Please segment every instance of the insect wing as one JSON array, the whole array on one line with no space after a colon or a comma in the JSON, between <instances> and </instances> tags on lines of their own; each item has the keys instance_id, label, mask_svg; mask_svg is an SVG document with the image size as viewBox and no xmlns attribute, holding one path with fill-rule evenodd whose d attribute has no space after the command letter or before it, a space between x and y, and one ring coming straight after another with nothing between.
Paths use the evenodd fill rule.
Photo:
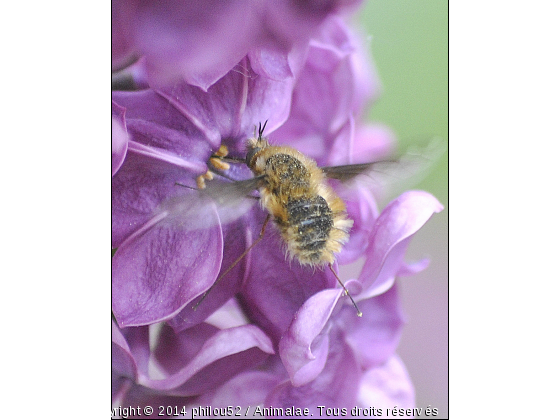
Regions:
<instances>
[{"instance_id":1,"label":"insect wing","mask_svg":"<svg viewBox=\"0 0 560 420\"><path fill-rule=\"evenodd\" d=\"M374 166L383 163L381 162L368 162L370 163L354 164L325 167L321 168L327 177L345 182L349 181L359 175L364 174L370 171Z\"/></svg>"},{"instance_id":2,"label":"insect wing","mask_svg":"<svg viewBox=\"0 0 560 420\"><path fill-rule=\"evenodd\" d=\"M173 197L165 201L160 205L159 212L164 213L167 221L182 229L193 230L206 229L217 224L216 212L222 225L230 223L243 215L255 204L255 200L248 195L258 187L259 178L251 178L246 180L230 182L224 182L216 180L207 183L205 189L189 190L183 195ZM185 188L178 185L177 188Z\"/></svg>"},{"instance_id":3,"label":"insect wing","mask_svg":"<svg viewBox=\"0 0 560 420\"><path fill-rule=\"evenodd\" d=\"M360 175L364 175L364 180L366 184L373 184L373 186L382 190L391 190L397 188L403 190L409 188L419 183L429 172L446 150L446 146L441 139L434 139L425 148L411 148L400 157L393 159L364 163L325 167L321 168L327 177L339 180L344 183L348 183Z\"/></svg>"}]
</instances>

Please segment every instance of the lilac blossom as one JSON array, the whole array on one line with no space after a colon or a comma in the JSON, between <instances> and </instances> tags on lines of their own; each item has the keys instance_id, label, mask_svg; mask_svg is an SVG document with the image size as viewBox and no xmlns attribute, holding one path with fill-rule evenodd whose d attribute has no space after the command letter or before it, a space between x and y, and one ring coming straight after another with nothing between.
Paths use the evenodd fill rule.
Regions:
<instances>
[{"instance_id":1,"label":"lilac blossom","mask_svg":"<svg viewBox=\"0 0 560 420\"><path fill-rule=\"evenodd\" d=\"M317 294L302 307L303 312L324 300L330 301L328 328L319 325L320 339L314 340L312 356L303 361L299 355L306 355L310 348L305 339L299 343L303 351L297 351L298 344L281 346L280 357L274 353L271 341L259 328L244 321L243 311L235 301L230 301L205 322L177 333L165 324L160 324L152 351L149 345L149 334L155 332L147 327L132 327L120 329L113 322L113 398L122 406L177 405L186 407L186 416L191 417L192 411L208 406L221 408L233 405L241 407L243 413L258 406L288 409L293 406L309 408L314 415L320 415L319 406L345 408L349 416L351 408L370 409L372 405L384 410L395 407L410 408L414 407L414 393L407 374L400 360L394 353L404 321L396 287L394 286L385 293L363 302L364 318L359 320L350 306L336 304L340 297L340 290L326 290ZM282 347L292 347L293 358L303 362L305 373L292 378L282 363ZM303 336L311 328L296 318L293 324L301 323ZM316 365L318 360L324 367L305 369L309 365ZM303 337L299 335L286 337L285 342ZM232 318L239 320L239 325L232 325ZM150 373L150 360L153 365Z\"/></svg>"},{"instance_id":2,"label":"lilac blossom","mask_svg":"<svg viewBox=\"0 0 560 420\"><path fill-rule=\"evenodd\" d=\"M428 261L404 262L405 251L413 235L442 206L432 195L417 190L403 193L380 211L370 190L362 184L350 189L336 185L354 223L349 241L338 258L340 265L363 259L363 267L358 277L344 281L365 315L359 319L330 270L306 268L286 260L279 233L269 224L262 240L238 264L232 265L258 237L267 214L253 200L230 197L223 204L196 189L195 179L206 172L209 157L224 143L232 156L243 157L246 138L253 137L256 123L268 121L266 134L272 143L290 145L313 157L322 166L379 159L389 153L395 138L385 126L358 123L367 101L379 92L379 83L358 41L334 11L342 2L305 2L296 24L290 21L297 3L287 2L278 10L263 1L246 16L251 34L222 15L227 12L242 14L249 2L216 3L207 10L198 3L138 3L113 2L118 31L113 52L119 61L138 54L144 55L150 87L134 92L113 92L113 124L112 245L116 250L113 259L112 302L113 316L113 403L123 405L180 405L192 410L202 406L309 407L316 416L320 405L344 408L377 406L406 408L414 406L414 391L402 362L395 354L403 323L395 279L424 269ZM223 183L252 177L245 165L232 165ZM233 267L194 312L192 306L222 273ZM197 38L208 32L203 45L211 54L186 41L190 30ZM266 17L268 31L264 31L256 16ZM240 32L237 39L228 39L234 25ZM228 41L227 52L213 45ZM314 17L302 28L308 11ZM156 49L163 44L170 47L159 54ZM139 32L154 36L153 44ZM321 3L328 8L310 11ZM169 24L162 34L162 21Z\"/></svg>"},{"instance_id":3,"label":"lilac blossom","mask_svg":"<svg viewBox=\"0 0 560 420\"><path fill-rule=\"evenodd\" d=\"M114 103L112 105L112 175L114 176L124 161L128 144L128 137L124 115L125 109Z\"/></svg>"},{"instance_id":4,"label":"lilac blossom","mask_svg":"<svg viewBox=\"0 0 560 420\"><path fill-rule=\"evenodd\" d=\"M328 16L339 11L350 9L359 2L355 0L317 0L270 2L255 0L237 0L225 2L221 0L189 1L177 0L162 2L123 0L112 0L112 47L113 69L120 69L133 62L140 57L145 57L148 76L152 86L160 87L183 80L193 85L206 89L222 77L246 56L250 55L254 68L274 79L290 77L293 72L293 55L307 45L310 38Z\"/></svg>"}]
</instances>

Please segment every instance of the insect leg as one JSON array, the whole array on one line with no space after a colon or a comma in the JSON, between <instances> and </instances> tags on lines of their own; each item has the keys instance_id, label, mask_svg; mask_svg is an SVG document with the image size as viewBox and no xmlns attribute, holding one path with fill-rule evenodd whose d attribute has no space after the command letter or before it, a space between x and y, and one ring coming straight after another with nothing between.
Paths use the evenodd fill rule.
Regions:
<instances>
[{"instance_id":1,"label":"insect leg","mask_svg":"<svg viewBox=\"0 0 560 420\"><path fill-rule=\"evenodd\" d=\"M218 283L227 274L246 256L249 251L263 239L266 226L270 219L270 214L268 214L262 227L258 238L230 265L226 271L221 274L207 291L203 295L193 307L192 307L195 311L198 307L207 296L210 292Z\"/></svg>"},{"instance_id":2,"label":"insect leg","mask_svg":"<svg viewBox=\"0 0 560 420\"><path fill-rule=\"evenodd\" d=\"M349 293L347 289L338 276L335 272L333 268L331 263L329 263L329 267L332 272L333 273L344 290L345 295L349 297L357 311L357 315L361 318L363 314L359 309L357 305L352 297Z\"/></svg>"}]
</instances>

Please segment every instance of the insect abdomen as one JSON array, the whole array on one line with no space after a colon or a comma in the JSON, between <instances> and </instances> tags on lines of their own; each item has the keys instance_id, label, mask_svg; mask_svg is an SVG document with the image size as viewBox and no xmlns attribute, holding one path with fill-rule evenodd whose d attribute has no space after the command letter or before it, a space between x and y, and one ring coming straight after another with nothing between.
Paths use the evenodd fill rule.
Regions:
<instances>
[{"instance_id":1,"label":"insect abdomen","mask_svg":"<svg viewBox=\"0 0 560 420\"><path fill-rule=\"evenodd\" d=\"M318 195L311 198L303 198L289 201L286 207L288 218L287 228L288 246L295 249L295 253L303 263L318 264L324 262L324 254L333 224L333 217L332 212L324 198ZM293 249L289 252L294 253Z\"/></svg>"},{"instance_id":2,"label":"insect abdomen","mask_svg":"<svg viewBox=\"0 0 560 420\"><path fill-rule=\"evenodd\" d=\"M334 263L334 254L341 251L342 244L348 240L348 233L353 222L346 218L346 211L344 203L325 182L323 174L314 161L306 157L293 148L270 146L261 139L262 145L249 147L260 149L251 155L248 163L256 176L264 176L261 186L261 203L274 218L291 257L295 257L301 263L315 266Z\"/></svg>"}]
</instances>

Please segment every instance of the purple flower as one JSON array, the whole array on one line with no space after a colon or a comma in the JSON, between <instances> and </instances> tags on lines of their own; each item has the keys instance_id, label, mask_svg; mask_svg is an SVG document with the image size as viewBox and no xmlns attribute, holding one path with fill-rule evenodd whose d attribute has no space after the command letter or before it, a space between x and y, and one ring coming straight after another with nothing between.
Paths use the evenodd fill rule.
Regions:
<instances>
[{"instance_id":1,"label":"purple flower","mask_svg":"<svg viewBox=\"0 0 560 420\"><path fill-rule=\"evenodd\" d=\"M112 105L112 176L116 173L124 161L128 144L128 135L126 131L126 127L124 115L125 109L114 103Z\"/></svg>"},{"instance_id":2,"label":"purple flower","mask_svg":"<svg viewBox=\"0 0 560 420\"><path fill-rule=\"evenodd\" d=\"M346 203L349 217L354 221L349 241L336 259L340 265L363 259L361 274L344 282L365 315L359 319L330 270L312 269L286 260L281 238L271 222L261 241L240 260L241 256L258 238L267 214L252 199L231 193L231 180L245 180L253 176L245 164L231 164L220 184L209 182L220 186L220 197L196 189L196 178L206 173L208 159L224 143L232 156L244 158L246 139L254 135L256 124L266 121L270 142L298 148L322 165L362 162L386 156L392 148L393 134L383 126L356 123L368 100L376 95L379 86L356 38L336 15L315 11L307 29L283 26L297 4L288 2L279 9L259 2L258 14L267 17L268 26L248 36L242 27L226 53L218 48L210 59L186 41L184 55L174 50L190 30L212 32L206 41L211 44L223 39L214 33L218 27L232 25L221 13L242 11L245 3L215 3L219 10L213 15L194 1L188 8L165 4L116 2L119 31L130 34L144 27L156 38L166 33L173 41L163 57L148 48L141 50L150 70L150 59L166 75L182 73L183 81L138 91L113 93L113 209L112 244L114 248L112 292L113 326L113 404L130 405L178 405L193 410L209 405L216 407L306 407L321 416L320 406L346 408L413 407L414 393L408 375L395 353L403 321L394 278L415 273L426 266L427 259L410 265L403 258L411 237L442 206L432 195L419 191L404 192L380 212L369 188L360 184L351 189L332 184ZM117 41L121 58L150 41L124 36ZM194 311L192 307L225 271L230 270ZM307 2L303 9L329 3ZM181 64L197 60L201 61L189 69ZM153 39L153 45L168 44L165 39ZM164 30L154 22L170 23ZM259 21L248 15L249 25ZM200 65L212 70L205 73Z\"/></svg>"},{"instance_id":3,"label":"purple flower","mask_svg":"<svg viewBox=\"0 0 560 420\"><path fill-rule=\"evenodd\" d=\"M248 245L249 225L239 222L222 230L217 215L210 210L205 216L209 219L208 229L179 228L173 220L158 220L154 213L162 202L181 195L186 201L199 196L193 191L177 186L176 182L194 185L193 179L206 171L206 163L212 152L218 148L221 140L234 152L243 149L245 140L253 134L255 121L263 121L269 118L270 127L277 127L287 118L293 81L278 81L232 71L206 91L183 83L167 90L148 90L137 92L114 92L113 101L126 109L126 124L130 138L127 158L113 179L113 246L118 248L113 260L113 310L121 325L144 325L170 318L213 283L222 262L233 261ZM208 300L208 310L202 309L196 313L198 323L234 294L235 290L214 306L212 301L222 295L219 288ZM226 248L226 253L222 255L222 246L224 237L237 246ZM243 176L250 176L246 167ZM198 225L199 219L190 221ZM187 218L180 223L189 223Z\"/></svg>"},{"instance_id":4,"label":"purple flower","mask_svg":"<svg viewBox=\"0 0 560 420\"><path fill-rule=\"evenodd\" d=\"M298 81L294 88L290 117L287 122L270 135L271 141L278 144L289 144L316 160L320 166L373 161L386 156L391 150L394 139L392 133L380 126L364 127L359 130L369 130L369 135L357 142L355 138L355 118L363 113L365 104L374 96L380 85L372 66L356 38L339 17L333 16L326 20L317 36L311 39L306 60L298 77Z\"/></svg>"},{"instance_id":5,"label":"purple flower","mask_svg":"<svg viewBox=\"0 0 560 420\"><path fill-rule=\"evenodd\" d=\"M186 416L192 416L193 410L200 415L203 407L221 408L233 405L251 413L257 410L256 406L287 410L293 407L308 408L313 415L321 415L321 407L344 409L349 416L352 409L370 409L373 404L385 414L388 407L410 408L414 406L414 392L402 363L394 354L400 335L403 319L396 288L392 287L388 292L364 302L364 319L357 318L351 307L336 305L340 295L339 290L326 290L311 298L302 309L307 310L326 298L332 305L328 328L319 326L320 336L313 341L312 352L294 377L289 376L266 334L253 325L243 324L243 311L234 301L230 301L205 322L177 333L164 324L159 324L159 330L154 334L155 344L150 351L149 335L155 331L146 327L132 327L121 330L113 322L113 403L123 406L170 405L186 406ZM310 353L307 339L300 340L309 329L307 323L296 318L293 324L301 324L302 330L298 335L290 335L283 342L294 340L299 343L290 345L294 360ZM154 364L149 374L149 360ZM314 376L300 383L304 376L310 376ZM317 370L318 361L324 366Z\"/></svg>"},{"instance_id":6,"label":"purple flower","mask_svg":"<svg viewBox=\"0 0 560 420\"><path fill-rule=\"evenodd\" d=\"M267 355L274 353L270 339L254 325L245 325L224 329L218 328L208 323L202 323L178 334L166 325L159 325L157 344L154 350L150 350L149 337L150 332L148 326L119 329L113 321L112 346L113 400L119 400L125 403L133 398L144 398L149 395L155 398L168 395L186 397L196 397L216 388L240 372L251 368L265 360ZM150 359L157 364L159 378L154 378L150 371Z\"/></svg>"},{"instance_id":7,"label":"purple flower","mask_svg":"<svg viewBox=\"0 0 560 420\"><path fill-rule=\"evenodd\" d=\"M122 0L112 0L112 47L113 69L120 69L125 67L140 57L145 57L148 76L152 86L160 87L183 80L205 90L221 78L246 56L250 55L253 67L259 73L275 79L281 79L293 76L294 55L302 54L295 51L303 49L326 17L342 9L346 9L357 4L357 0L318 0L271 2L248 0L225 1L220 0L192 1L187 2L180 0L161 2Z\"/></svg>"}]
</instances>

